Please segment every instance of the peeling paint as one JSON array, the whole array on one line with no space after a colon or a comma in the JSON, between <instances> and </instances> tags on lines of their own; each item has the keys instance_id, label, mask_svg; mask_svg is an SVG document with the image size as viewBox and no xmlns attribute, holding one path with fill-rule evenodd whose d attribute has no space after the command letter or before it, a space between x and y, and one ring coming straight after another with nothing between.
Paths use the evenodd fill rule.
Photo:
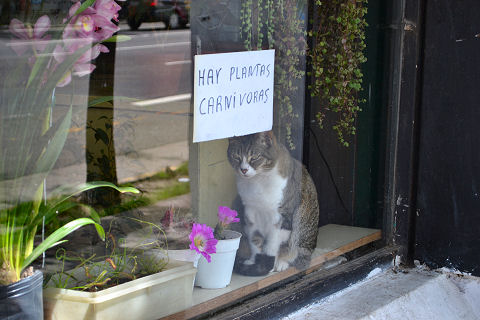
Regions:
<instances>
[{"instance_id":1,"label":"peeling paint","mask_svg":"<svg viewBox=\"0 0 480 320\"><path fill-rule=\"evenodd\" d=\"M401 195L399 195L397 199L396 204L398 206L400 206L403 199Z\"/></svg>"},{"instance_id":2,"label":"peeling paint","mask_svg":"<svg viewBox=\"0 0 480 320\"><path fill-rule=\"evenodd\" d=\"M415 31L416 27L416 26L413 22L407 21L404 26L404 30L407 31Z\"/></svg>"}]
</instances>

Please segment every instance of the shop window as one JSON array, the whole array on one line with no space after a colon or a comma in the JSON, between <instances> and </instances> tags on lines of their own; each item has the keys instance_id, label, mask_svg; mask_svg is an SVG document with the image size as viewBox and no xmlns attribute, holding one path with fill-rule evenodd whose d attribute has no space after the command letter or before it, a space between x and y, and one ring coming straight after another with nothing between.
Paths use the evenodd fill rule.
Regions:
<instances>
[{"instance_id":1,"label":"shop window","mask_svg":"<svg viewBox=\"0 0 480 320\"><path fill-rule=\"evenodd\" d=\"M356 120L358 139L351 140L349 149L328 129L320 129L315 119L324 100L310 96L307 49L312 40L308 27L308 7L314 5L305 0L191 1L100 1L77 3L43 0L4 4L1 8L0 69L3 74L1 104L1 233L15 222L18 229L36 233L31 239L36 244L66 223L79 218L88 218L102 225L106 233L106 242L101 241L93 225L85 226L67 236L68 241L48 250L33 261L32 266L43 271L46 287L80 287L88 292L115 286L162 270L186 276L156 296L156 301L134 312L156 316L193 317L233 302L291 277L343 262L349 252L381 239L382 211L378 203L382 197L381 170L382 139L372 142L368 139L385 128L369 124L383 116L378 110L378 99ZM242 91L231 93L208 90L205 105L212 108L212 117L225 110L235 96L239 101L227 111L235 112L250 108L238 118L217 122L219 132L224 127L245 128L246 124L272 122L268 132L248 131L250 139L227 135L194 143L200 96L195 58L208 55L274 50L271 64L258 63L259 55L239 56L224 71L231 89L243 80ZM189 259L200 265L217 254L210 248L221 244L206 241L218 222L218 211L228 214L236 210L241 221L232 223L231 229L242 234L231 280L214 289L194 278L196 271ZM63 312L49 289L44 289L45 318L68 311L68 303ZM66 203L55 207L58 200L73 190L82 190ZM258 108L264 105L271 110L271 119L258 118ZM9 262L4 254L0 271L7 279ZM380 82L372 75L366 73L370 90ZM211 80L217 83L221 70L211 69ZM324 127L332 126L336 120L326 115ZM185 290L178 297L166 298L181 287ZM79 273L87 275L87 281L76 284ZM128 311L114 305L111 309L120 314ZM26 220L12 222L12 212ZM249 84L263 77L260 88ZM4 253L10 244L1 242ZM98 181L108 182L97 189ZM32 218L36 228L26 222ZM90 274L97 267L98 275Z\"/></svg>"}]
</instances>

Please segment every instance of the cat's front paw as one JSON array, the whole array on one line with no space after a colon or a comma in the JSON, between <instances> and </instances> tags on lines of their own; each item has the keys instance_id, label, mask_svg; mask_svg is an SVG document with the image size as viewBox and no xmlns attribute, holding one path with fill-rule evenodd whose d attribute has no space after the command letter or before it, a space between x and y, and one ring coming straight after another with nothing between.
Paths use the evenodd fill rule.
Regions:
<instances>
[{"instance_id":1,"label":"cat's front paw","mask_svg":"<svg viewBox=\"0 0 480 320\"><path fill-rule=\"evenodd\" d=\"M290 264L286 261L282 259L278 259L275 265L274 271L280 272L286 270L290 267Z\"/></svg>"},{"instance_id":2,"label":"cat's front paw","mask_svg":"<svg viewBox=\"0 0 480 320\"><path fill-rule=\"evenodd\" d=\"M267 274L273 269L274 265L275 258L274 256L270 256L263 254L257 254L255 257L255 263L250 265L244 263L238 264L234 267L234 271L239 274L249 276L262 276Z\"/></svg>"},{"instance_id":3,"label":"cat's front paw","mask_svg":"<svg viewBox=\"0 0 480 320\"><path fill-rule=\"evenodd\" d=\"M253 259L256 257L254 257L252 258L251 258L247 260L243 261L243 264L247 265L251 265L255 263L255 259Z\"/></svg>"}]
</instances>

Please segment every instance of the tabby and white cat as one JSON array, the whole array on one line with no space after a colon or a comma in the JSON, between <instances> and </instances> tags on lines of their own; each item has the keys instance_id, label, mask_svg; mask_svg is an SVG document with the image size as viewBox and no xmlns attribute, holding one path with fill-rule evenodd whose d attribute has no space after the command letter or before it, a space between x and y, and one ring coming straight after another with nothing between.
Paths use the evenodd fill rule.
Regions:
<instances>
[{"instance_id":1,"label":"tabby and white cat","mask_svg":"<svg viewBox=\"0 0 480 320\"><path fill-rule=\"evenodd\" d=\"M239 212L243 236L235 267L237 273L253 276L264 275L271 271L282 271L293 265L298 269L304 269L309 265L312 253L316 245L318 229L319 212L316 188L310 176L304 166L297 160L293 158L285 147L277 141L272 132L270 131L229 139L228 154L229 161L236 173L236 183L239 196L233 205Z\"/></svg>"}]
</instances>

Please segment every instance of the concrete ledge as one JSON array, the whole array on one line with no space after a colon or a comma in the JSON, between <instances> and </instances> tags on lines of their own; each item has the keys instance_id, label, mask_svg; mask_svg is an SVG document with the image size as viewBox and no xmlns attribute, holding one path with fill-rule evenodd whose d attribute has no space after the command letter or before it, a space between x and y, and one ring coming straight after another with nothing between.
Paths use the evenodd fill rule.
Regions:
<instances>
[{"instance_id":1,"label":"concrete ledge","mask_svg":"<svg viewBox=\"0 0 480 320\"><path fill-rule=\"evenodd\" d=\"M335 294L284 318L285 320L306 319L423 319L480 319L480 278L449 272L430 271L418 268L404 273L391 270L386 271Z\"/></svg>"}]
</instances>

